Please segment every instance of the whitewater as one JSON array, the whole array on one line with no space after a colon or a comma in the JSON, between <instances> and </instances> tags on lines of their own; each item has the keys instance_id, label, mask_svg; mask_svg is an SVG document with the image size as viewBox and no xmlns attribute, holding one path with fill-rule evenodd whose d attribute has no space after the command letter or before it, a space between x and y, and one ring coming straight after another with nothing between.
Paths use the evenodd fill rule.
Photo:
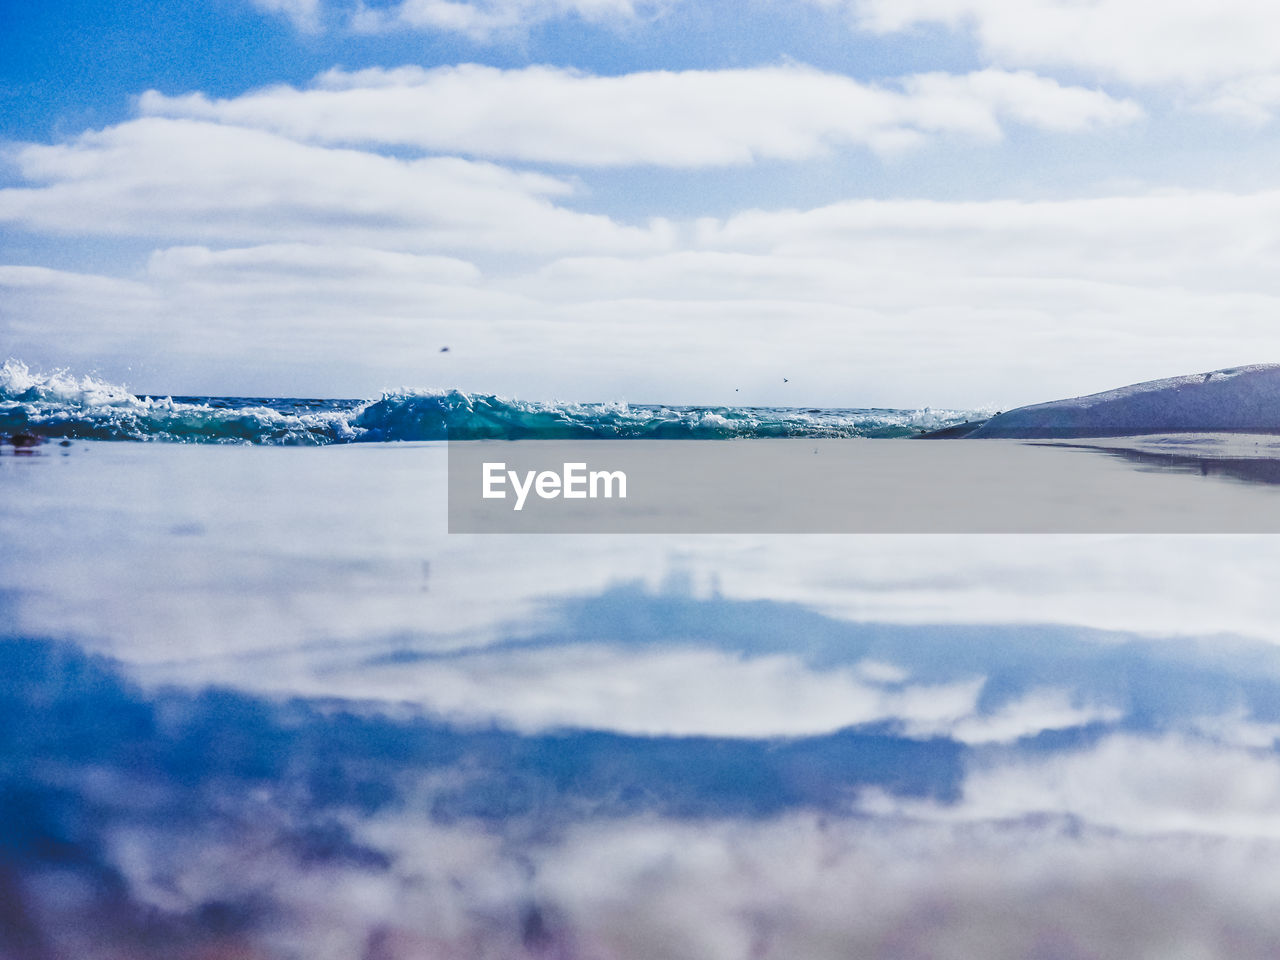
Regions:
<instances>
[{"instance_id":1,"label":"whitewater","mask_svg":"<svg viewBox=\"0 0 1280 960\"><path fill-rule=\"evenodd\" d=\"M27 432L50 438L281 445L320 445L362 442L504 439L701 439L906 437L964 422L974 416L972 412L936 409L724 407L647 404L529 401L449 389L409 389L386 392L376 399L334 399L159 396L133 393L122 386L64 371L39 372L12 358L0 366L0 434Z\"/></svg>"}]
</instances>

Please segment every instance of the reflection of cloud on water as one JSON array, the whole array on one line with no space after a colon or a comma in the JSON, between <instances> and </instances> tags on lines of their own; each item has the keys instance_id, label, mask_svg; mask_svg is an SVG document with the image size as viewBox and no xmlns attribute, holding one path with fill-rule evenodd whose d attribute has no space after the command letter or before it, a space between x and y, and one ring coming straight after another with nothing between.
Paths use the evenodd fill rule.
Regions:
<instances>
[{"instance_id":1,"label":"reflection of cloud on water","mask_svg":"<svg viewBox=\"0 0 1280 960\"><path fill-rule=\"evenodd\" d=\"M951 822L1015 821L1036 816L1062 817L1133 835L1191 835L1280 840L1280 757L1272 745L1264 749L1230 746L1189 736L1144 736L1114 732L1077 748L1053 751L998 750L975 756L968 761L960 800L946 803L897 798L873 791L864 794L860 808L869 813Z\"/></svg>"},{"instance_id":2,"label":"reflection of cloud on water","mask_svg":"<svg viewBox=\"0 0 1280 960\"><path fill-rule=\"evenodd\" d=\"M5 733L4 814L0 956L11 957L152 958L549 958L611 960L756 958L1065 957L1271 956L1280 928L1277 918L1275 756L1188 739L1097 733L1091 746L999 748L976 755L937 743L916 745L935 786L922 791L897 782L912 754L891 755L893 738L827 738L789 755L781 743L607 738L581 733L543 739L352 715L340 704L270 703L228 694L142 696L67 648L12 642L3 648ZM971 768L959 792L942 788L949 753ZM840 777L844 765L865 779L825 801L820 786ZM780 770L792 781L790 799L775 794ZM1198 816L1172 823L1161 813L1175 807Z\"/></svg>"},{"instance_id":3,"label":"reflection of cloud on water","mask_svg":"<svg viewBox=\"0 0 1280 960\"><path fill-rule=\"evenodd\" d=\"M968 744L1007 743L1049 731L1062 730L1121 720L1122 712L1118 707L1076 702L1067 690L1039 688L1031 690L1023 697L1005 703L987 712L975 712L956 721L947 732L952 738Z\"/></svg>"},{"instance_id":4,"label":"reflection of cloud on water","mask_svg":"<svg viewBox=\"0 0 1280 960\"><path fill-rule=\"evenodd\" d=\"M851 625L793 605L616 588L557 605L543 631L467 653L418 650L403 640L388 653L327 660L309 700L290 684L278 697L199 686L139 688L70 645L12 639L0 645L0 958L158 958L592 958L897 958L1270 957L1280 934L1274 861L1280 850L1280 759L1275 748L1280 681L1274 649L1150 641L1061 629ZM408 688L419 706L348 697L404 694ZM641 718L667 697L665 719L646 728Z\"/></svg>"},{"instance_id":5,"label":"reflection of cloud on water","mask_svg":"<svg viewBox=\"0 0 1280 960\"><path fill-rule=\"evenodd\" d=\"M688 570L700 586L717 577L723 597L791 601L850 620L892 623L1069 624L1165 635L1200 636L1228 632L1274 641L1280 621L1280 592L1273 588L1280 538L1264 536L718 536L472 537L446 534L442 519L444 448L347 446L315 450L187 445L76 444L77 455L34 466L9 478L31 485L7 499L0 514L0 583L13 592L5 619L27 635L73 637L134 663L158 665L180 658L243 657L294 650L305 660L320 640L354 647L373 638L415 633L442 649L487 645L517 622L528 631L541 628L537 613L545 598L600 591L618 580L639 579L656 586L673 564ZM173 536L174 528L202 526L199 537ZM423 563L430 562L430 589L424 592ZM147 491L121 498L119 490Z\"/></svg>"},{"instance_id":6,"label":"reflection of cloud on water","mask_svg":"<svg viewBox=\"0 0 1280 960\"><path fill-rule=\"evenodd\" d=\"M708 828L668 823L588 824L572 834L542 863L539 888L544 898L561 905L578 940L590 946L582 954L612 957L898 957L991 958L1120 956L1146 958L1177 956L1265 956L1280 927L1269 907L1280 885L1268 878L1267 858L1276 848L1269 843L1214 844L1195 838L1138 839L1048 824L942 829L879 823L831 822L802 815L762 824L725 821Z\"/></svg>"},{"instance_id":7,"label":"reflection of cloud on water","mask_svg":"<svg viewBox=\"0 0 1280 960\"><path fill-rule=\"evenodd\" d=\"M857 666L812 670L794 657L775 654L747 657L728 652L688 647L644 650L575 643L552 647L458 654L343 673L343 686L353 694L418 702L435 712L469 724L495 722L525 732L571 727L606 729L633 734L755 737L816 735L871 722L896 721L922 731L940 731L973 712L983 679L975 678L944 684L894 684L888 687L865 682Z\"/></svg>"},{"instance_id":8,"label":"reflection of cloud on water","mask_svg":"<svg viewBox=\"0 0 1280 960\"><path fill-rule=\"evenodd\" d=\"M206 659L139 671L149 682L220 683L275 695L304 695L406 705L473 727L492 724L529 734L575 727L645 735L698 735L745 738L813 736L875 722L914 739L943 735L967 744L1003 743L1105 723L1143 730L1177 729L1256 739L1279 720L1280 648L1218 638L1212 642L1156 640L1058 625L911 625L848 622L793 603L656 591L626 582L587 596L545 602L535 628L522 623L484 647L444 650L432 635L399 634L355 646L337 643L256 656Z\"/></svg>"}]
</instances>

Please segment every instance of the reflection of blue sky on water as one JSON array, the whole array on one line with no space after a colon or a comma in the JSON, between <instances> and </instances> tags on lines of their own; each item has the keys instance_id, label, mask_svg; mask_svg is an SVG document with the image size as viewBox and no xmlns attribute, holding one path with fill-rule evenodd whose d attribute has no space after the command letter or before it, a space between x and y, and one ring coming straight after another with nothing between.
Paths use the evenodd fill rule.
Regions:
<instances>
[{"instance_id":1,"label":"reflection of blue sky on water","mask_svg":"<svg viewBox=\"0 0 1280 960\"><path fill-rule=\"evenodd\" d=\"M1275 861L1280 831L1280 653L1272 642L1271 542L1265 538L447 537L441 531L434 447L304 451L77 443L67 454L0 463L4 642L0 644L1 957L250 957L873 958L1269 956L1277 939Z\"/></svg>"},{"instance_id":2,"label":"reflection of blue sky on water","mask_svg":"<svg viewBox=\"0 0 1280 960\"><path fill-rule=\"evenodd\" d=\"M342 683L404 670L428 703L441 675L416 673L428 664L460 667L481 655L466 722L364 699L260 697L230 689L138 688L114 666L61 643L12 639L1 645L8 948L17 956L109 956L118 944L135 956L837 957L967 956L1086 955L1095 949L1156 958L1175 945L1264 957L1276 933L1266 869L1280 830L1280 673L1271 647L1207 648L1053 628L951 628L850 624L789 603L691 598L624 586L560 605L547 633L475 652L383 654L350 663ZM825 709L804 681L844 697L865 722L783 738L763 731L788 719L775 703L760 705L759 736L616 733L581 664L588 650L608 659L616 676L610 690L626 720L629 684L652 712L653 725L723 726L758 707L742 676L807 677L789 690L794 712L811 718ZM600 708L590 730L538 725L537 699L581 697ZM664 689L636 666L646 655L698 674Z\"/></svg>"}]
</instances>

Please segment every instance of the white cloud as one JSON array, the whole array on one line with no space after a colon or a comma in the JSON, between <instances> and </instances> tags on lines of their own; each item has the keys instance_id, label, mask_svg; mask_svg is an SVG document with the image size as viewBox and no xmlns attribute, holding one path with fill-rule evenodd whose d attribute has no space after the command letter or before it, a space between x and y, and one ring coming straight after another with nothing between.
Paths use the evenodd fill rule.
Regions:
<instances>
[{"instance_id":1,"label":"white cloud","mask_svg":"<svg viewBox=\"0 0 1280 960\"><path fill-rule=\"evenodd\" d=\"M1206 110L1233 117L1258 125L1268 122L1280 106L1280 73L1269 73L1233 80L1221 85L1203 101L1202 106Z\"/></svg>"},{"instance_id":2,"label":"white cloud","mask_svg":"<svg viewBox=\"0 0 1280 960\"><path fill-rule=\"evenodd\" d=\"M476 266L464 259L351 246L281 243L242 248L175 247L154 251L141 272L129 280L31 267L0 267L0 353L26 357L44 367L67 365L79 371L98 370L104 364L141 371L163 343L163 382L155 387L181 393L202 388L181 384L205 377L205 370L261 365L308 394L338 391L341 396L361 393L352 380L326 387L323 379L342 369L339 380L370 378L388 388L386 369L415 370L417 383L440 368L437 351L449 343L465 357L498 357L513 344L548 333L534 302L489 286Z\"/></svg>"},{"instance_id":3,"label":"white cloud","mask_svg":"<svg viewBox=\"0 0 1280 960\"><path fill-rule=\"evenodd\" d=\"M243 352L251 393L298 388L269 382L285 368L308 369L319 390L335 370L359 393L416 381L427 343L462 343L452 385L531 396L722 402L1001 406L1280 355L1274 318L1280 306L1280 192L1175 191L1037 201L853 200L806 209L745 210L720 219L630 225L575 210L576 181L450 156L405 159L326 142L394 137L420 94L487 89L496 104L518 79L583 101L580 119L565 127L555 111L526 105L539 122L487 142L483 126L440 126L440 146L549 157L561 135L582 138L564 153L603 162L707 163L824 149L833 119L825 105L799 121L761 106L759 126L743 112L699 141L691 131L712 127L701 83L720 90L721 73L643 74L609 79L554 70L506 71L470 68L329 73L308 91L275 88L230 101L143 99L143 109L191 113L192 117L146 116L53 145L21 145L10 153L24 185L0 189L0 220L35 233L148 238L172 245L122 287L103 276L8 271L4 348L38 365L97 369L104 358L148 353L147 336L165 336L164 366ZM898 91L918 128L981 131L992 116L1030 116L1058 96L1052 122L1083 123L1093 101L1030 75L986 71L965 77L920 74ZM597 136L588 102L613 81L637 84L637 102L696 102L661 138L612 122ZM770 68L785 82L846 85L853 82L800 68Z\"/></svg>"},{"instance_id":4,"label":"white cloud","mask_svg":"<svg viewBox=\"0 0 1280 960\"><path fill-rule=\"evenodd\" d=\"M459 34L477 42L489 42L497 37L522 33L544 22L571 17L587 22L618 26L634 22L642 17L659 14L672 0L402 0L388 7L371 8L361 4L351 18L351 27L358 32L377 33L398 30L420 30Z\"/></svg>"},{"instance_id":5,"label":"white cloud","mask_svg":"<svg viewBox=\"0 0 1280 960\"><path fill-rule=\"evenodd\" d=\"M1132 122L1142 115L1136 103L1024 72L987 70L966 75L924 74L885 84L871 84L797 65L714 71L651 72L605 77L545 66L508 70L472 64L426 70L414 67L323 73L310 88L271 87L231 99L212 100L199 93L169 98L151 90L139 99L139 110L148 115L212 120L270 131L312 143L393 145L487 157L582 166L653 165L691 168L749 163L765 159L801 160L853 145L891 153L939 134L998 139L1006 122L1073 132Z\"/></svg>"},{"instance_id":6,"label":"white cloud","mask_svg":"<svg viewBox=\"0 0 1280 960\"><path fill-rule=\"evenodd\" d=\"M815 0L826 7L847 7L860 27L877 32L902 31L927 22L972 29L985 54L996 63L1019 66L1054 66L1087 70L1097 76L1139 84L1168 83L1200 85L1274 70L1280 66L1280 47L1273 41L1280 28L1280 8L1268 0L1228 0L1210 5L1196 0L1169 0L1154 7L1148 0Z\"/></svg>"},{"instance_id":7,"label":"white cloud","mask_svg":"<svg viewBox=\"0 0 1280 960\"><path fill-rule=\"evenodd\" d=\"M62 234L124 235L237 242L334 242L399 248L413 251L471 249L524 252L600 248L643 250L663 247L667 240L659 226L644 229L621 226L604 216L580 214L556 205L574 189L564 180L451 157L402 160L364 152L304 145L267 132L198 121L148 117L82 135L66 144L20 146L12 159L28 186L0 189L0 220L32 230Z\"/></svg>"},{"instance_id":8,"label":"white cloud","mask_svg":"<svg viewBox=\"0 0 1280 960\"><path fill-rule=\"evenodd\" d=\"M1000 406L1107 388L1122 383L1280 356L1274 318L1280 306L1280 283L1272 266L1280 249L1280 192L1239 194L1199 191L1042 201L857 200L804 210L757 210L696 223L691 249L648 257L576 257L554 260L519 287L531 296L582 312L631 318L678 316L732 338L739 356L768 355L775 369L801 365L807 379L821 376L825 363L813 346L822 343L831 365L832 396L840 370L856 357L857 376L846 375L845 397L883 375L875 390L855 394L910 406L926 395L940 403ZM961 395L941 387L953 376L972 385ZM994 393L972 391L977 383L1001 384ZM895 387L915 380L920 387L896 392ZM920 348L903 355L907 341ZM776 330L791 332L780 343Z\"/></svg>"},{"instance_id":9,"label":"white cloud","mask_svg":"<svg viewBox=\"0 0 1280 960\"><path fill-rule=\"evenodd\" d=\"M1053 79L1028 72L988 69L959 75L936 71L909 77L902 81L906 92L922 104L947 115L975 114L984 108L1006 120L1044 129L1067 132L1131 123L1142 116L1142 110L1134 100L1115 98L1102 91L1078 86L1065 86Z\"/></svg>"},{"instance_id":10,"label":"white cloud","mask_svg":"<svg viewBox=\"0 0 1280 960\"><path fill-rule=\"evenodd\" d=\"M419 255L358 247L293 243L217 250L201 247L176 247L155 251L149 259L147 273L152 279L189 281L197 278L203 286L240 285L247 280L267 281L285 277L296 278L324 297L335 295L338 286L347 287L358 283L357 294L363 299L374 295L377 290L395 292L386 284L399 280L416 285L475 285L482 276L474 264L454 257ZM262 289L255 287L253 295L258 296Z\"/></svg>"},{"instance_id":11,"label":"white cloud","mask_svg":"<svg viewBox=\"0 0 1280 960\"><path fill-rule=\"evenodd\" d=\"M303 368L312 363L332 363L341 355L350 363L365 364L380 356L382 362L424 363L444 342L464 343L476 350L497 349L507 328L501 317L526 310L524 301L484 287L478 267L461 259L351 247L280 244L212 251L204 247L181 247L156 251L149 259L144 277L160 306L150 317L134 316L134 324L181 334L187 342L173 349L231 358L253 352L277 353L272 362L283 367ZM454 335L458 326L475 327L460 340Z\"/></svg>"},{"instance_id":12,"label":"white cloud","mask_svg":"<svg viewBox=\"0 0 1280 960\"><path fill-rule=\"evenodd\" d=\"M930 24L972 34L985 61L1005 68L1028 67L1043 70L1064 70L1106 82L1170 88L1180 104L1259 122L1271 119L1278 104L1275 76L1280 72L1280 46L1273 41L1280 29L1280 7L1268 0L1230 0L1210 5L1196 0L1172 0L1154 6L1146 0L808 0L812 4L844 14L857 29L877 34L909 31Z\"/></svg>"},{"instance_id":13,"label":"white cloud","mask_svg":"<svg viewBox=\"0 0 1280 960\"><path fill-rule=\"evenodd\" d=\"M0 306L0 351L35 353L51 339L76 343L75 356L65 359L93 363L134 350L143 355L151 349L149 337L154 332L151 323L160 304L155 289L143 282L29 266L0 266L0 290L4 294ZM130 328L130 318L146 318L146 337L138 338Z\"/></svg>"},{"instance_id":14,"label":"white cloud","mask_svg":"<svg viewBox=\"0 0 1280 960\"><path fill-rule=\"evenodd\" d=\"M144 284L133 281L93 275L75 274L39 266L10 266L0 266L0 281L9 296L20 296L24 294L38 294L45 291L59 290L86 303L105 300L142 301L149 299L151 292Z\"/></svg>"},{"instance_id":15,"label":"white cloud","mask_svg":"<svg viewBox=\"0 0 1280 960\"><path fill-rule=\"evenodd\" d=\"M1047 201L852 201L804 210L748 210L728 218L634 228L560 208L542 189L568 189L563 183L460 160L415 163L293 143L268 134L196 122L152 119L148 123L198 128L197 143L264 141L295 162L192 158L193 178L160 171L164 191L128 166L149 159L132 145L107 161L105 145L54 147L39 171L53 182L0 193L0 215L51 231L171 234L198 248L162 251L127 287L112 287L110 279L47 273L39 285L26 278L2 309L12 334L4 348L37 365L99 366L104 340L150 355L143 330L166 337L165 366L206 349L227 357L233 342L215 331L243 330L245 390L299 389L294 380L271 386L284 368L309 369L314 391L340 372L347 391L374 393L391 383L426 385L414 370L426 347L410 345L415 331L465 349L453 355L452 385L531 397L900 405L1009 406L1141 380L1280 357L1280 280L1272 266L1280 252L1280 193L1187 192ZM347 163L376 179L347 190L338 182ZM95 284L112 293L88 300L82 291ZM359 367L364 387L346 379ZM92 325L93 347L79 338Z\"/></svg>"},{"instance_id":16,"label":"white cloud","mask_svg":"<svg viewBox=\"0 0 1280 960\"><path fill-rule=\"evenodd\" d=\"M267 13L282 16L291 22L295 28L304 33L317 33L321 27L321 0L249 0L253 6Z\"/></svg>"},{"instance_id":17,"label":"white cloud","mask_svg":"<svg viewBox=\"0 0 1280 960\"><path fill-rule=\"evenodd\" d=\"M698 244L706 249L800 258L838 257L861 270L908 273L927 263L931 278L940 273L976 284L1000 278L1085 281L1138 288L1227 293L1280 293L1280 285L1269 265L1280 248L1280 232L1274 227L1280 208L1280 190L1237 194L1219 191L1178 191L1059 200L1003 200L972 202L917 200L855 200L804 210L743 211L724 220L700 221Z\"/></svg>"}]
</instances>

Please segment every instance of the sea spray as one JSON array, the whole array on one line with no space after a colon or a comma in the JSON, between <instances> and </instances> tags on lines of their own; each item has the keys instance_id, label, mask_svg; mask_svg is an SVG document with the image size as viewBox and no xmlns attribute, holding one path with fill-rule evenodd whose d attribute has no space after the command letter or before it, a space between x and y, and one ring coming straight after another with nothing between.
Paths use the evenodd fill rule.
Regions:
<instances>
[{"instance_id":1,"label":"sea spray","mask_svg":"<svg viewBox=\"0 0 1280 960\"><path fill-rule=\"evenodd\" d=\"M949 410L839 409L752 407L713 407L608 403L536 402L450 390L406 390L389 392L374 400L319 400L295 398L167 397L141 395L91 376L33 372L23 362L10 359L0 366L0 433L30 432L44 436L80 439L288 445L319 445L351 442L504 439L694 439L902 437L964 421L973 413Z\"/></svg>"}]
</instances>

